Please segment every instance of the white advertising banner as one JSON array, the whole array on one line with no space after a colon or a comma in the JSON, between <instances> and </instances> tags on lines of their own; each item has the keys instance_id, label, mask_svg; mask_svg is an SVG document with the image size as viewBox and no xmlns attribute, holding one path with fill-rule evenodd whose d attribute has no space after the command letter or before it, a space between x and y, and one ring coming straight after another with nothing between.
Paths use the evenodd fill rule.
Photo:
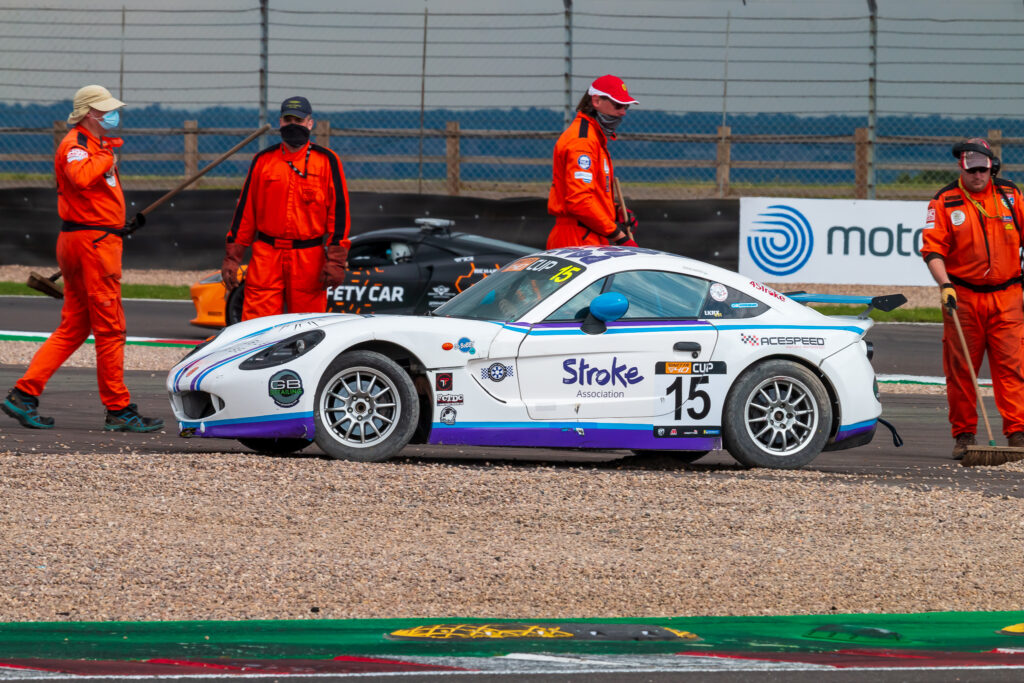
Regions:
<instances>
[{"instance_id":1,"label":"white advertising banner","mask_svg":"<svg viewBox=\"0 0 1024 683\"><path fill-rule=\"evenodd\" d=\"M740 199L739 272L757 281L777 283L785 282L924 286L934 284L920 253L928 201L845 200L751 197Z\"/></svg>"}]
</instances>

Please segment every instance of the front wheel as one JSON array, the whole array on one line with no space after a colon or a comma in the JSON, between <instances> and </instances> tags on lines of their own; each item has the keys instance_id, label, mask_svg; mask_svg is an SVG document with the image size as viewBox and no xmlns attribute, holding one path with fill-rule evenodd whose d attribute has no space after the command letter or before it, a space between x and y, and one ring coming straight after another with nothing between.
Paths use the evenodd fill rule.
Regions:
<instances>
[{"instance_id":1,"label":"front wheel","mask_svg":"<svg viewBox=\"0 0 1024 683\"><path fill-rule=\"evenodd\" d=\"M230 292L228 295L225 307L225 325L232 325L241 321L243 312L244 304L245 283L243 281L240 285Z\"/></svg>"},{"instance_id":2,"label":"front wheel","mask_svg":"<svg viewBox=\"0 0 1024 683\"><path fill-rule=\"evenodd\" d=\"M795 469L810 463L822 450L827 442L832 420L832 406L822 381L806 367L790 361L770 360L755 365L743 372L730 389L726 399L723 420L723 437L725 448L740 463L749 467L763 467L781 469Z\"/></svg>"},{"instance_id":3,"label":"front wheel","mask_svg":"<svg viewBox=\"0 0 1024 683\"><path fill-rule=\"evenodd\" d=\"M316 444L333 458L366 462L384 461L399 453L408 443L417 425L419 414L419 401L412 379L399 365L384 355L369 351L352 351L341 355L333 361L319 382L315 398Z\"/></svg>"}]
</instances>

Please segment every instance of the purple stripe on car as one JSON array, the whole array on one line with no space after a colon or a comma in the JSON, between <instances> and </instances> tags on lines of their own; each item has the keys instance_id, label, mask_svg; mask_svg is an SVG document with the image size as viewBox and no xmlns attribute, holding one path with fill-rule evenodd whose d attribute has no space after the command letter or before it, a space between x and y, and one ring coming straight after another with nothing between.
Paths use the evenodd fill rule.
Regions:
<instances>
[{"instance_id":1,"label":"purple stripe on car","mask_svg":"<svg viewBox=\"0 0 1024 683\"><path fill-rule=\"evenodd\" d=\"M206 423L205 431L200 431L200 421L190 421L181 423L182 428L190 428L195 429L194 437L229 438L233 439L244 438L304 438L312 440L315 435L315 422L313 416L309 416L257 421L226 421L222 423Z\"/></svg>"},{"instance_id":2,"label":"purple stripe on car","mask_svg":"<svg viewBox=\"0 0 1024 683\"><path fill-rule=\"evenodd\" d=\"M849 428L840 430L836 435L834 442L839 442L850 438L860 434L874 430L876 427L877 421L873 420L866 423L860 423Z\"/></svg>"},{"instance_id":3,"label":"purple stripe on car","mask_svg":"<svg viewBox=\"0 0 1024 683\"><path fill-rule=\"evenodd\" d=\"M606 428L600 429L582 429L583 434L572 428L546 428L502 429L449 426L435 424L430 434L429 443L441 445L457 445L565 448L594 448L707 451L721 448L721 438L715 437L656 438L652 429L648 430Z\"/></svg>"}]
</instances>

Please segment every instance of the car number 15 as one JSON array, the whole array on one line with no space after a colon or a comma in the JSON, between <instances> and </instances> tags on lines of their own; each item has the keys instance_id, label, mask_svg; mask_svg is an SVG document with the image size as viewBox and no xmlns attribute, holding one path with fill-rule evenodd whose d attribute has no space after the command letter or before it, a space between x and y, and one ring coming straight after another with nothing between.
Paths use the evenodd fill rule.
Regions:
<instances>
[{"instance_id":1,"label":"car number 15","mask_svg":"<svg viewBox=\"0 0 1024 683\"><path fill-rule=\"evenodd\" d=\"M688 417L694 420L701 420L707 417L712 407L712 398L707 389L711 388L711 375L724 375L726 371L726 363L718 361L713 362L662 362L656 364L656 375L674 376L665 389L665 395L672 398L673 406L673 420L682 421L684 408Z\"/></svg>"}]
</instances>

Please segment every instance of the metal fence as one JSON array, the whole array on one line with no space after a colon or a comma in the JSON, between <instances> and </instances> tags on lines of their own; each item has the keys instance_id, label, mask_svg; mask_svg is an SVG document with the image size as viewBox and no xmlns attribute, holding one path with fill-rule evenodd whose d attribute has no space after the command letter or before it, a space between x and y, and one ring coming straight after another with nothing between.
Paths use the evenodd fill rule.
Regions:
<instances>
[{"instance_id":1,"label":"metal fence","mask_svg":"<svg viewBox=\"0 0 1024 683\"><path fill-rule=\"evenodd\" d=\"M630 110L611 149L618 174L633 196L667 198L761 195L913 198L928 196L954 173L949 144L964 137L989 135L998 140L1008 178L1024 169L1024 46L1024 6L1010 0L960 5L838 1L753 3L721 2L700 13L686 11L695 5L637 0L626 5L591 0L521 0L512 11L506 3L434 1L421 8L351 0L328 3L225 0L213 8L112 7L86 0L59 7L0 6L0 187L52 184L52 152L77 87L98 81L127 103L121 169L126 188L171 187L267 119L276 123L277 104L286 97L303 93L314 103L318 139L341 154L351 189L498 196L545 195L550 184L550 148L592 78L609 71L624 78L641 104ZM205 186L238 186L256 143L202 179Z\"/></svg>"}]
</instances>

